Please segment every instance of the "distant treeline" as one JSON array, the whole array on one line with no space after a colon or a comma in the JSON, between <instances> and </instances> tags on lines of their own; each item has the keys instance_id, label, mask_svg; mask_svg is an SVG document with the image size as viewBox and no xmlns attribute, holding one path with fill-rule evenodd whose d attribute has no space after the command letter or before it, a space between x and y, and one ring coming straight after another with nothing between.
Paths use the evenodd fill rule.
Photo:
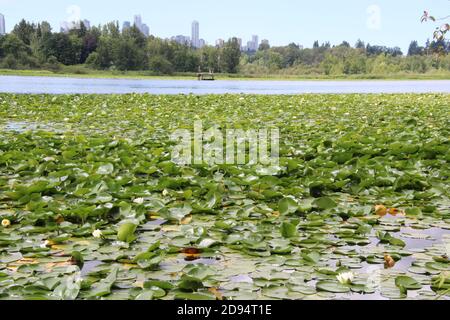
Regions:
<instances>
[{"instance_id":1,"label":"distant treeline","mask_svg":"<svg viewBox=\"0 0 450 320\"><path fill-rule=\"evenodd\" d=\"M85 65L90 68L100 70L145 70L157 74L168 74L185 72L210 71L222 73L237 73L257 75L270 74L315 75L376 74L389 74L402 72L423 73L435 70L450 71L450 44L447 40L429 41L422 47L415 41L411 42L407 56L399 49L372 45L359 41L353 46L346 42L336 46L316 41L311 48L303 48L295 44L281 47L272 47L263 43L257 52L241 52L237 38L232 38L221 47L208 46L198 49L185 45L151 36L147 38L135 27L121 31L117 23L112 23L88 29L81 23L78 28L71 30L67 33L59 32L52 32L50 24L46 22L35 24L22 20L10 33L0 37L0 68L13 69L46 69L58 72L64 65Z\"/></svg>"}]
</instances>

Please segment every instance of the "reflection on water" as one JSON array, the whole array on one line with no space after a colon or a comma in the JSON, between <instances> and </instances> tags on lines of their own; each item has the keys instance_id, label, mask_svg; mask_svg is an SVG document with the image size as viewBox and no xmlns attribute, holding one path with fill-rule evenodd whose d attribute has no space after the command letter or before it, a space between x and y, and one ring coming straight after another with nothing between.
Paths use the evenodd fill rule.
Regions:
<instances>
[{"instance_id":1,"label":"reflection on water","mask_svg":"<svg viewBox=\"0 0 450 320\"><path fill-rule=\"evenodd\" d=\"M4 131L18 132L19 133L29 131L37 131L41 130L46 131L61 132L65 131L61 128L61 125L51 124L47 124L35 122L17 121L9 121L4 124L0 124L0 129Z\"/></svg>"},{"instance_id":2,"label":"reflection on water","mask_svg":"<svg viewBox=\"0 0 450 320\"><path fill-rule=\"evenodd\" d=\"M230 277L230 281L234 283L248 283L253 284L253 279L248 275L240 275L236 276Z\"/></svg>"},{"instance_id":3,"label":"reflection on water","mask_svg":"<svg viewBox=\"0 0 450 320\"><path fill-rule=\"evenodd\" d=\"M96 261L89 261L85 262L81 271L81 276L85 276L87 275L97 267L103 264L103 262L95 260Z\"/></svg>"},{"instance_id":4,"label":"reflection on water","mask_svg":"<svg viewBox=\"0 0 450 320\"><path fill-rule=\"evenodd\" d=\"M362 81L259 81L247 80L243 81L235 80L204 81L190 80L151 80L74 78L10 76L0 76L0 92L17 93L39 93L58 94L81 93L112 94L135 93L168 94L219 94L232 93L237 94L241 93L252 94L288 94L311 93L419 93L442 92L450 93L450 80L419 80L397 81L374 81L368 80Z\"/></svg>"}]
</instances>

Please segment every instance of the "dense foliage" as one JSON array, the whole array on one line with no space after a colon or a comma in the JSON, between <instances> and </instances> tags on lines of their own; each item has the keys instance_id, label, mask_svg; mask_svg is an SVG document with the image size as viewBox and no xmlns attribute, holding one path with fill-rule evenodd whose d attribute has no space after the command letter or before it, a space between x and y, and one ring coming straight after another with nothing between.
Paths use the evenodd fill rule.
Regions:
<instances>
[{"instance_id":1,"label":"dense foliage","mask_svg":"<svg viewBox=\"0 0 450 320\"><path fill-rule=\"evenodd\" d=\"M170 74L176 72L185 72L210 71L225 73L240 73L248 75L282 74L303 75L343 75L360 74L383 75L399 73L424 73L436 71L450 71L449 43L443 39L429 42L423 47L413 40L405 57L399 48L391 48L367 44L359 40L353 48L347 41L332 47L328 42L320 45L317 40L311 48L302 48L295 44L282 47L271 47L267 44L262 44L257 52L241 52L237 39L231 39L222 47L207 46L200 49L195 49L185 45L151 36L147 39L135 26L121 32L116 22L87 30L81 22L79 29L74 29L67 33L52 32L49 23L32 24L22 20L11 33L0 38L0 67L11 69L29 68L34 69L42 68L57 71L64 65L85 65L92 69L105 70L146 70L150 73L159 74Z\"/></svg>"},{"instance_id":2,"label":"dense foliage","mask_svg":"<svg viewBox=\"0 0 450 320\"><path fill-rule=\"evenodd\" d=\"M374 298L438 298L449 294L450 284L448 251L450 223L450 97L446 95L301 95L297 96L209 95L205 96L97 95L21 95L1 94L0 100L0 297L35 299L250 299L264 298L287 299ZM173 143L167 138L177 128L192 129L194 120L202 120L205 128L216 125L220 128L280 127L280 171L270 176L254 166L222 165L179 166L169 160Z\"/></svg>"}]
</instances>

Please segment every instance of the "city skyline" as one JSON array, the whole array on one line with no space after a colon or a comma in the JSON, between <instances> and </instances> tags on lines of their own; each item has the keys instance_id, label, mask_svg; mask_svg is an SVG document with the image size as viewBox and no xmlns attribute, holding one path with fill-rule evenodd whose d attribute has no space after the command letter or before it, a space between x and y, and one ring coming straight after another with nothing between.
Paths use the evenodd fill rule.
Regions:
<instances>
[{"instance_id":1,"label":"city skyline","mask_svg":"<svg viewBox=\"0 0 450 320\"><path fill-rule=\"evenodd\" d=\"M437 23L420 23L420 17L424 9L439 17L448 13L448 0L436 0L431 4L424 0L409 0L407 6L403 5L401 0L393 2L386 0L371 1L367 0L348 0L348 5L344 6L332 1L319 1L315 2L280 0L276 3L266 0L250 0L245 2L234 0L212 6L205 0L200 0L190 3L179 0L172 0L157 3L140 0L129 0L126 6L122 3L110 3L106 6L106 1L62 0L55 3L48 0L41 0L38 5L31 3L25 4L20 0L0 0L2 13L6 18L6 32L10 32L15 24L22 18L32 22L48 21L56 32L62 20L67 21L67 17L79 13L81 20L90 20L94 26L112 21L126 22L137 12L141 12L150 26L151 33L164 39L169 39L177 35L186 34L193 19L202 23L202 38L212 46L219 39L227 40L232 37L246 39L244 46L253 34L257 34L263 39L270 39L273 46L286 45L293 42L310 48L316 39L321 43L328 42L336 46L345 40L353 44L359 39L371 44L385 45L391 47L398 46L405 52L412 40L416 40L420 43L424 43L431 37ZM75 11L68 8L78 8L80 12Z\"/></svg>"}]
</instances>

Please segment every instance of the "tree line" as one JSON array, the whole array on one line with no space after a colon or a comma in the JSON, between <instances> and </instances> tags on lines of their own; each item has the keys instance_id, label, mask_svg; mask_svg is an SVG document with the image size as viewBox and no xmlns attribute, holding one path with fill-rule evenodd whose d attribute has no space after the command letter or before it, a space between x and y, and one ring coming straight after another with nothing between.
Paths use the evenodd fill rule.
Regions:
<instances>
[{"instance_id":1,"label":"tree line","mask_svg":"<svg viewBox=\"0 0 450 320\"><path fill-rule=\"evenodd\" d=\"M128 71L133 70L145 70L157 74L167 74L187 72L210 71L225 73L261 74L277 73L296 74L322 74L327 75L350 74L385 74L399 72L424 73L433 70L443 70L450 71L449 42L444 39L429 41L422 47L416 41L412 41L406 57L400 49L367 44L360 40L353 46L346 41L334 47L328 42L320 44L317 40L311 48L305 48L293 43L286 46L271 47L266 43L262 44L257 52L241 52L238 39L232 38L221 47L206 46L198 50L187 45L151 36L146 38L135 26L120 31L117 21L87 29L83 23L68 32L53 32L48 21L36 24L21 20L10 33L0 37L0 67L11 69L45 69L57 71L63 66L84 65L91 69Z\"/></svg>"}]
</instances>

